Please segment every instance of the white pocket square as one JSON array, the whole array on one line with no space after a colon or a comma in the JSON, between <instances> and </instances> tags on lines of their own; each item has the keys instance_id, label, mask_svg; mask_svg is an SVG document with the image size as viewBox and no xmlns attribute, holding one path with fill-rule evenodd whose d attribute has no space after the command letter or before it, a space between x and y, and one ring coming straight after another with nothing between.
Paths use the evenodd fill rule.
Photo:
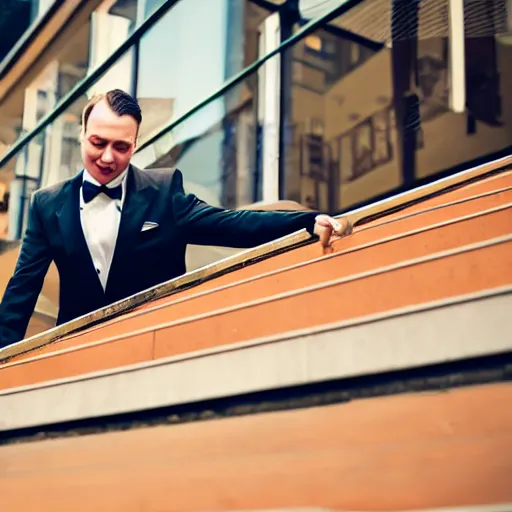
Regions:
<instances>
[{"instance_id":1,"label":"white pocket square","mask_svg":"<svg viewBox=\"0 0 512 512\"><path fill-rule=\"evenodd\" d=\"M159 224L154 222L152 222L146 221L148 222L144 222L141 232L147 231L159 227Z\"/></svg>"}]
</instances>

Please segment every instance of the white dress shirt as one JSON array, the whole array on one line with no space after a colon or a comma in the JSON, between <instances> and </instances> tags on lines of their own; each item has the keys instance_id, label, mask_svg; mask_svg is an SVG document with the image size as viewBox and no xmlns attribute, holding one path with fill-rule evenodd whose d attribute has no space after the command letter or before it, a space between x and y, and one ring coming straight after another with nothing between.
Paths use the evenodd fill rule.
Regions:
<instances>
[{"instance_id":1,"label":"white dress shirt","mask_svg":"<svg viewBox=\"0 0 512 512\"><path fill-rule=\"evenodd\" d=\"M94 199L87 203L84 202L82 188L80 196L80 216L83 233L94 265L103 289L105 290L116 244L121 217L121 213L126 193L126 182L127 168L120 175L106 185L107 188L114 188L122 183L122 200L114 200L103 193L98 194ZM83 179L95 185L101 186L84 168Z\"/></svg>"}]
</instances>

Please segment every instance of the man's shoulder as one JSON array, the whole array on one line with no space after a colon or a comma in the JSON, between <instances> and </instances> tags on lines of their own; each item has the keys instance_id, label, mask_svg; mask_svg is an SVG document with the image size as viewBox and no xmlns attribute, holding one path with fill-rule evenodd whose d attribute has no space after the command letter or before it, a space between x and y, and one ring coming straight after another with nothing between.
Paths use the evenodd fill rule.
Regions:
<instances>
[{"instance_id":1,"label":"man's shoulder","mask_svg":"<svg viewBox=\"0 0 512 512\"><path fill-rule=\"evenodd\" d=\"M51 185L46 186L39 189L34 193L34 201L37 197L38 202L43 203L50 201L58 197L63 193L70 188L73 181L77 179L76 175L75 177L70 178L66 179Z\"/></svg>"},{"instance_id":2,"label":"man's shoulder","mask_svg":"<svg viewBox=\"0 0 512 512\"><path fill-rule=\"evenodd\" d=\"M158 184L169 183L173 180L174 176L180 172L177 168L171 167L167 168L160 168L146 169L142 170L135 168L142 173Z\"/></svg>"},{"instance_id":3,"label":"man's shoulder","mask_svg":"<svg viewBox=\"0 0 512 512\"><path fill-rule=\"evenodd\" d=\"M151 186L161 192L159 193L169 193L173 194L177 191L182 190L183 184L183 176L179 169L173 167L163 168L155 168L142 170L134 166L133 167L136 176L135 178L138 183Z\"/></svg>"}]
</instances>

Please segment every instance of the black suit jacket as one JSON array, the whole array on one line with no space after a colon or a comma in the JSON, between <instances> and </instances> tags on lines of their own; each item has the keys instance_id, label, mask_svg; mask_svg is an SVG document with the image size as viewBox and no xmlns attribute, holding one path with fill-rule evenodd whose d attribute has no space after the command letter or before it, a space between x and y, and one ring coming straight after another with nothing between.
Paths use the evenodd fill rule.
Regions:
<instances>
[{"instance_id":1,"label":"black suit jacket","mask_svg":"<svg viewBox=\"0 0 512 512\"><path fill-rule=\"evenodd\" d=\"M19 341L24 336L50 263L54 260L60 276L60 305L57 324L64 323L185 273L185 253L187 243L245 248L262 244L304 228L312 233L316 212L285 212L231 211L209 206L193 195L184 193L182 175L179 170L169 171L140 170L130 165L127 177L126 199L124 203L116 246L105 291L101 285L92 261L81 226L79 209L82 173L72 179L37 192L32 203L27 228L14 274L9 282L0 306L0 347ZM145 221L157 223L157 228L141 232Z\"/></svg>"}]
</instances>

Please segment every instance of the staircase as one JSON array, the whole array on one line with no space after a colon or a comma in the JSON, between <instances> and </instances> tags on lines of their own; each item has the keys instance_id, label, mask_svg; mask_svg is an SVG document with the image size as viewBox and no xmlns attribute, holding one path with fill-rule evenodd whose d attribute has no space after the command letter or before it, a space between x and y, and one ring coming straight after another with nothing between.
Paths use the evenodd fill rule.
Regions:
<instances>
[{"instance_id":1,"label":"staircase","mask_svg":"<svg viewBox=\"0 0 512 512\"><path fill-rule=\"evenodd\" d=\"M319 508L337 510L419 510L449 508L456 510L512 510L512 395L512 181L511 158L506 158L347 214L355 226L353 234L336 242L328 255L303 232L236 255L0 351L0 494L3 511L161 510L174 511Z\"/></svg>"}]
</instances>

